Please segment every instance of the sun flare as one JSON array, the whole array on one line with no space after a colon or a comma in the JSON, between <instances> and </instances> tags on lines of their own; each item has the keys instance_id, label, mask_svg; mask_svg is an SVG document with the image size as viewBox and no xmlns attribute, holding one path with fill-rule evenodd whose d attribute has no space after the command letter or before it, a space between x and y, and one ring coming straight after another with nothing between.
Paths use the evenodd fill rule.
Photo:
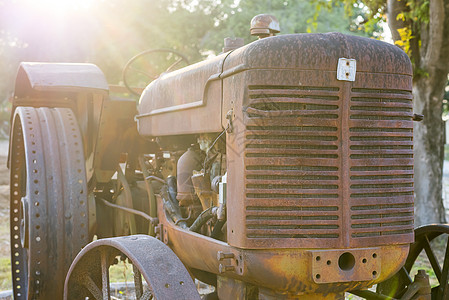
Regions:
<instances>
[{"instance_id":1,"label":"sun flare","mask_svg":"<svg viewBox=\"0 0 449 300\"><path fill-rule=\"evenodd\" d=\"M43 11L49 13L58 13L67 14L73 12L77 12L77 11L89 9L93 5L94 0L40 0L36 1L30 0L20 0L16 1L29 8L35 9L37 11Z\"/></svg>"}]
</instances>

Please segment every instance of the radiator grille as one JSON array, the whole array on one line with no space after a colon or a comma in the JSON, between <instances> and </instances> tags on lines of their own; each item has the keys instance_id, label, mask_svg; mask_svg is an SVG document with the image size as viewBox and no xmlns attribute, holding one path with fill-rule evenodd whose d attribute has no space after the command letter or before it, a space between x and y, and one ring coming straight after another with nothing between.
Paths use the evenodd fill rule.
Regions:
<instances>
[{"instance_id":1,"label":"radiator grille","mask_svg":"<svg viewBox=\"0 0 449 300\"><path fill-rule=\"evenodd\" d=\"M340 235L340 222L338 183L339 177L339 135L337 121L339 114L339 88L270 86L249 86L249 105L246 110L245 157L246 219L247 239L338 239Z\"/></svg>"},{"instance_id":2,"label":"radiator grille","mask_svg":"<svg viewBox=\"0 0 449 300\"><path fill-rule=\"evenodd\" d=\"M349 246L372 245L390 244L397 236L410 235L413 231L413 145L411 92L398 90L352 89L348 96L340 100L340 89L335 87L248 86L248 100L244 116L245 129L244 152L245 174L246 239L250 240L299 241L299 245L305 241L329 247L341 245L343 236L349 231ZM342 130L346 130L347 141L342 141ZM349 170L342 170L342 164L347 165ZM350 110L342 114L343 107ZM350 212L342 212L343 206ZM342 147L342 143L348 143L346 148Z\"/></svg>"},{"instance_id":3,"label":"radiator grille","mask_svg":"<svg viewBox=\"0 0 449 300\"><path fill-rule=\"evenodd\" d=\"M393 90L353 89L350 105L350 189L351 225L351 237L355 239L367 237L375 237L408 234L413 232L413 136L411 120L412 116L412 97L410 91Z\"/></svg>"}]
</instances>

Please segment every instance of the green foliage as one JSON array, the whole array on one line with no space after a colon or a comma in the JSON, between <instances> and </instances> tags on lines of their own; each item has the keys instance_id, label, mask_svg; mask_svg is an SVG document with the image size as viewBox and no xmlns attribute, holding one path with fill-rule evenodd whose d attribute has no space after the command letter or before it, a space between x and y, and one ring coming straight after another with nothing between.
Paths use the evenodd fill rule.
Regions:
<instances>
[{"instance_id":1,"label":"green foliage","mask_svg":"<svg viewBox=\"0 0 449 300\"><path fill-rule=\"evenodd\" d=\"M412 62L415 62L411 49L411 44L413 39L418 39L418 47L421 48L421 41L419 40L420 30L420 26L415 26L415 24L429 24L429 0L406 0L406 6L407 10L400 13L396 16L396 20L400 20L404 23L405 27L397 29L400 37L400 40L395 41L395 44L399 46L412 58ZM420 75L415 72L415 75L419 76Z\"/></svg>"},{"instance_id":2,"label":"green foliage","mask_svg":"<svg viewBox=\"0 0 449 300\"><path fill-rule=\"evenodd\" d=\"M338 7L343 7L346 15L350 23L350 28L351 32L362 35L379 38L382 32L382 28L378 22L385 21L384 4L385 1L381 0L364 1L356 0L313 0L312 2L315 8L315 13L312 20L318 19L318 16L322 14L322 10L324 7L327 11L331 11ZM314 24L313 20L312 22L312 26Z\"/></svg>"},{"instance_id":3,"label":"green foliage","mask_svg":"<svg viewBox=\"0 0 449 300\"><path fill-rule=\"evenodd\" d=\"M309 1L276 0L266 1L247 0L245 1L240 1L238 5L225 7L224 14L224 19L219 21L217 26L209 31L205 44L205 49L217 51L221 49L224 37L239 37L244 38L246 44L257 39L249 35L249 25L251 20L255 15L263 13L269 13L275 15L280 22L281 34L316 32L327 32L336 31L367 36L371 34L359 30L353 26L353 22L357 15L346 16L344 6L340 4L334 5L329 5L330 2L326 2L320 5L320 10L322 7L322 13L317 14L315 4Z\"/></svg>"},{"instance_id":4,"label":"green foliage","mask_svg":"<svg viewBox=\"0 0 449 300\"><path fill-rule=\"evenodd\" d=\"M399 33L401 39L396 41L395 40L395 44L402 48L409 56L411 55L410 46L410 40L416 37L412 35L412 31L411 28L407 27L405 27L403 28L398 29L398 33Z\"/></svg>"},{"instance_id":5,"label":"green foliage","mask_svg":"<svg viewBox=\"0 0 449 300\"><path fill-rule=\"evenodd\" d=\"M408 10L400 13L398 14L397 19L402 19L400 20L406 21L410 20L416 22L423 23L427 24L429 21L429 0L406 0L406 6Z\"/></svg>"},{"instance_id":6,"label":"green foliage","mask_svg":"<svg viewBox=\"0 0 449 300\"><path fill-rule=\"evenodd\" d=\"M416 79L422 76L428 76L427 71L420 68L421 49L422 45L421 36L421 30L428 30L428 26L430 13L430 0L395 0L399 6L403 6L403 10L396 15L396 21L399 21L401 28L391 28L395 44L403 49L409 56L414 68L414 78ZM314 0L317 13L320 11L320 5L343 4L347 15L356 15L355 23L361 24L358 29L362 29L378 38L378 33L379 22L386 21L387 0Z\"/></svg>"}]
</instances>

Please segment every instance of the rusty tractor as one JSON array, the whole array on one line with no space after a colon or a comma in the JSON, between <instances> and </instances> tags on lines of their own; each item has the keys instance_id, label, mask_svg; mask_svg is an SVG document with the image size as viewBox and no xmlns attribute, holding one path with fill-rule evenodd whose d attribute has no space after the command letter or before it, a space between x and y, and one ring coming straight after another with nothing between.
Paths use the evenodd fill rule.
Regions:
<instances>
[{"instance_id":1,"label":"rusty tractor","mask_svg":"<svg viewBox=\"0 0 449 300\"><path fill-rule=\"evenodd\" d=\"M216 57L180 68L188 61L180 52L164 49L150 50L130 60L124 71L124 82L130 93L139 94L139 100L117 96L118 87L108 85L101 70L93 64L21 63L17 75L13 107L9 159L11 174L11 249L14 299L111 299L109 269L120 258L132 264L136 299L201 299L194 282L202 282L213 287L202 299L342 299L346 291L368 299L448 299L449 246L443 261L432 249L432 241L449 234L448 225L425 226L414 230L413 181L413 121L421 118L412 112L412 66L406 54L397 47L380 41L337 33L276 35L280 30L276 19L269 15L258 15L251 22L251 34L259 36L258 40L246 45L239 39L227 39L222 53ZM137 58L163 53L168 65L161 74L152 74L151 70L139 70L133 65ZM410 274L418 254L425 249L438 283L431 288L427 272L419 271L413 279ZM133 86L129 74L137 71L147 76L145 89Z\"/></svg>"}]
</instances>

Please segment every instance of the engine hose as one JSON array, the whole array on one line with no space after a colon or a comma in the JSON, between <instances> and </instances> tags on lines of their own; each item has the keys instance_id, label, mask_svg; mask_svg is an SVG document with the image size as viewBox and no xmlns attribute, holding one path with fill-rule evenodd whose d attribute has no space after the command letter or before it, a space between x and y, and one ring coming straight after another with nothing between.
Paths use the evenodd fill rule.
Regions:
<instances>
[{"instance_id":1,"label":"engine hose","mask_svg":"<svg viewBox=\"0 0 449 300\"><path fill-rule=\"evenodd\" d=\"M154 225L158 224L158 218L156 218L152 217L145 213L141 211L126 207L120 205L114 204L102 198L96 198L96 200L98 199L102 201L103 204L112 208L118 209L126 212L140 216L145 219L152 223Z\"/></svg>"},{"instance_id":2,"label":"engine hose","mask_svg":"<svg viewBox=\"0 0 449 300\"><path fill-rule=\"evenodd\" d=\"M198 232L205 223L213 217L216 216L217 208L215 207L210 207L202 212L197 218L194 222L189 228L189 230L194 232Z\"/></svg>"},{"instance_id":3,"label":"engine hose","mask_svg":"<svg viewBox=\"0 0 449 300\"><path fill-rule=\"evenodd\" d=\"M148 180L152 180L157 181L163 184L166 184L165 180L162 179L156 176L155 176L149 175L151 176L148 176L144 179Z\"/></svg>"},{"instance_id":4,"label":"engine hose","mask_svg":"<svg viewBox=\"0 0 449 300\"><path fill-rule=\"evenodd\" d=\"M211 237L217 239L220 234L222 233L221 231L226 221L224 220L218 220L213 229L212 234L211 232Z\"/></svg>"},{"instance_id":5,"label":"engine hose","mask_svg":"<svg viewBox=\"0 0 449 300\"><path fill-rule=\"evenodd\" d=\"M177 181L176 177L172 176L169 176L166 183L168 188L167 190L171 201L174 205L178 205L179 204L176 198L177 194Z\"/></svg>"},{"instance_id":6,"label":"engine hose","mask_svg":"<svg viewBox=\"0 0 449 300\"><path fill-rule=\"evenodd\" d=\"M160 193L164 202L164 206L165 210L173 221L181 227L187 229L188 227L185 221L182 220L182 215L178 204L173 202L170 198L167 186L163 186Z\"/></svg>"}]
</instances>

